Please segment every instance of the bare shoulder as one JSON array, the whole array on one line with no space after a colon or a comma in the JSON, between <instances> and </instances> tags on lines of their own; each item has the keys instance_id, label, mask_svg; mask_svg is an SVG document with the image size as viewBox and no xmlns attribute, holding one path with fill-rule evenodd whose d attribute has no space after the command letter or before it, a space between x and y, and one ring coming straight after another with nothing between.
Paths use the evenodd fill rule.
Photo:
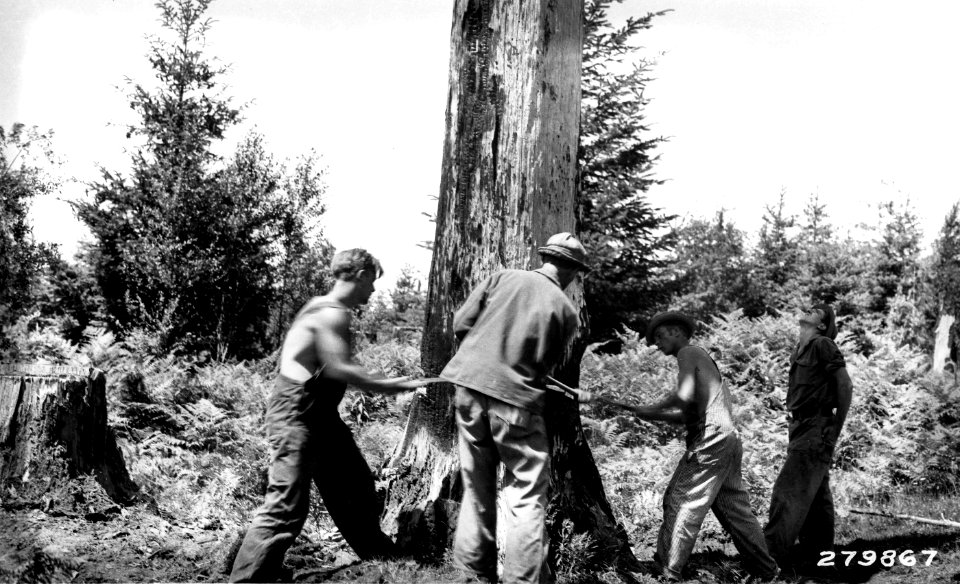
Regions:
<instances>
[{"instance_id":1,"label":"bare shoulder","mask_svg":"<svg viewBox=\"0 0 960 584\"><path fill-rule=\"evenodd\" d=\"M321 306L311 316L319 323L326 326L340 327L349 325L351 321L351 315L350 311L344 308L333 306Z\"/></svg>"},{"instance_id":2,"label":"bare shoulder","mask_svg":"<svg viewBox=\"0 0 960 584\"><path fill-rule=\"evenodd\" d=\"M690 366L704 371L718 371L716 364L710 355L701 347L693 345L689 345L679 350L677 354L678 359Z\"/></svg>"},{"instance_id":3,"label":"bare shoulder","mask_svg":"<svg viewBox=\"0 0 960 584\"><path fill-rule=\"evenodd\" d=\"M335 329L339 329L345 327L349 327L351 320L351 314L350 310L336 302L319 295L308 301L300 311L300 315L307 326L314 327L327 327Z\"/></svg>"},{"instance_id":4,"label":"bare shoulder","mask_svg":"<svg viewBox=\"0 0 960 584\"><path fill-rule=\"evenodd\" d=\"M705 359L710 360L709 356L703 348L693 345L687 345L679 350L677 354L678 358L680 358L697 362Z\"/></svg>"}]
</instances>

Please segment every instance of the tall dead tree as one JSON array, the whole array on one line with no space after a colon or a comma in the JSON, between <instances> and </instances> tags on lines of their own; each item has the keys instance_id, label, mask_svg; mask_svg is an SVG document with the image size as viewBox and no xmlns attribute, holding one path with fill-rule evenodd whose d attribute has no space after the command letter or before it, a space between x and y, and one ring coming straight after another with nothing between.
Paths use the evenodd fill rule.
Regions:
<instances>
[{"instance_id":1,"label":"tall dead tree","mask_svg":"<svg viewBox=\"0 0 960 584\"><path fill-rule=\"evenodd\" d=\"M540 265L536 250L552 233L576 230L577 155L581 92L582 0L539 0L521 3L508 0L456 0L453 15L445 139L437 222L422 349L422 364L427 376L439 373L455 351L452 317L474 286L489 274L504 268L528 269ZM452 538L461 491L453 416L452 387L442 383L414 401L403 438L387 467L389 483L384 523L407 549L422 557L440 557ZM589 533L594 540L592 565L634 568L636 561L606 499L596 466L582 433L577 406L571 400L550 395L546 416L553 447L551 494L547 525L555 544L565 521L573 525L573 533ZM577 386L582 342L560 369L560 380ZM567 290L586 323L582 289L578 282Z\"/></svg>"}]
</instances>

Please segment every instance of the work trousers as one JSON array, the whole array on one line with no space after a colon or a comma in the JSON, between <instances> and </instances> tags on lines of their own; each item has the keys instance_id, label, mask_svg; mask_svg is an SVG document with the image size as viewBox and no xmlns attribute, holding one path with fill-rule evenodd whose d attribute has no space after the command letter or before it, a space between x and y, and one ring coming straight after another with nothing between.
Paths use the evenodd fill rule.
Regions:
<instances>
[{"instance_id":1,"label":"work trousers","mask_svg":"<svg viewBox=\"0 0 960 584\"><path fill-rule=\"evenodd\" d=\"M382 507L376 494L374 479L348 428L340 418L332 400L300 385L280 379L269 401L266 423L271 456L265 501L256 513L235 560L230 578L231 582L269 582L279 579L284 556L299 534L308 516L311 478L317 487L327 510L346 541L361 559L394 556L395 544L381 531L379 520Z\"/></svg>"},{"instance_id":2,"label":"work trousers","mask_svg":"<svg viewBox=\"0 0 960 584\"><path fill-rule=\"evenodd\" d=\"M808 563L819 558L819 552L832 550L834 543L835 515L832 495L829 483L829 471L838 430L834 416L821 415L791 423L790 436L787 458L774 484L767 525L764 532L769 550L780 565Z\"/></svg>"},{"instance_id":3,"label":"work trousers","mask_svg":"<svg viewBox=\"0 0 960 584\"><path fill-rule=\"evenodd\" d=\"M659 563L666 577L678 579L691 554L707 511L712 510L724 529L729 533L745 567L752 574L763 577L773 576L777 570L776 564L767 551L761 527L750 506L749 496L742 479L742 448L738 435L729 433L711 434L708 427L706 437L689 448L678 466L665 493L663 501L664 520L659 533L655 560Z\"/></svg>"},{"instance_id":4,"label":"work trousers","mask_svg":"<svg viewBox=\"0 0 960 584\"><path fill-rule=\"evenodd\" d=\"M464 491L454 543L454 560L456 565L482 580L497 582L497 470L500 462L504 465L502 502L505 513L505 544L502 580L507 583L532 583L549 581L551 577L547 564L548 542L545 523L550 456L545 424L543 416L459 386L456 395L456 418L459 431L459 450Z\"/></svg>"}]
</instances>

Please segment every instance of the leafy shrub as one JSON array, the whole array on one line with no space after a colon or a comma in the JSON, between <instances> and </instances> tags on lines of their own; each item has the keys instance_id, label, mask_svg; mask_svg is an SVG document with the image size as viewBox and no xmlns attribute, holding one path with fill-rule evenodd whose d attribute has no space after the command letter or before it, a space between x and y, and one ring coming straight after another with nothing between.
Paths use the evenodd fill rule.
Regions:
<instances>
[{"instance_id":1,"label":"leafy shrub","mask_svg":"<svg viewBox=\"0 0 960 584\"><path fill-rule=\"evenodd\" d=\"M573 522L565 518L561 527L559 543L555 553L557 581L566 584L573 584L579 582L592 582L593 578L584 574L594 563L596 543L593 537L589 533L575 532Z\"/></svg>"}]
</instances>

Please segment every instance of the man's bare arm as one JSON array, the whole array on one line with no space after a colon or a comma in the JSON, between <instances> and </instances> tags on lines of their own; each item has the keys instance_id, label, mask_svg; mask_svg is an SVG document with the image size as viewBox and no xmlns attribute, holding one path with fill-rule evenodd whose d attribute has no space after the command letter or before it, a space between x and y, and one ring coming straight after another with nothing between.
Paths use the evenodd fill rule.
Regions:
<instances>
[{"instance_id":1,"label":"man's bare arm","mask_svg":"<svg viewBox=\"0 0 960 584\"><path fill-rule=\"evenodd\" d=\"M640 419L663 421L684 424L689 421L691 411L695 410L696 370L696 362L695 355L685 347L677 356L679 369L677 386L676 390L663 400L651 405L638 407L633 410Z\"/></svg>"},{"instance_id":2,"label":"man's bare arm","mask_svg":"<svg viewBox=\"0 0 960 584\"><path fill-rule=\"evenodd\" d=\"M393 393L401 391L415 389L424 385L422 381L412 380L408 377L386 378L381 375L369 373L351 359L349 339L349 315L342 310L330 309L321 309L314 318L315 330L315 344L318 355L324 366L324 375L329 378L364 389L384 393Z\"/></svg>"},{"instance_id":3,"label":"man's bare arm","mask_svg":"<svg viewBox=\"0 0 960 584\"><path fill-rule=\"evenodd\" d=\"M686 418L683 412L684 411L683 404L677 397L675 393L671 393L668 397L657 403L645 406L638 406L633 409L634 413L641 419L652 421L664 421L674 423L684 423Z\"/></svg>"}]
</instances>

